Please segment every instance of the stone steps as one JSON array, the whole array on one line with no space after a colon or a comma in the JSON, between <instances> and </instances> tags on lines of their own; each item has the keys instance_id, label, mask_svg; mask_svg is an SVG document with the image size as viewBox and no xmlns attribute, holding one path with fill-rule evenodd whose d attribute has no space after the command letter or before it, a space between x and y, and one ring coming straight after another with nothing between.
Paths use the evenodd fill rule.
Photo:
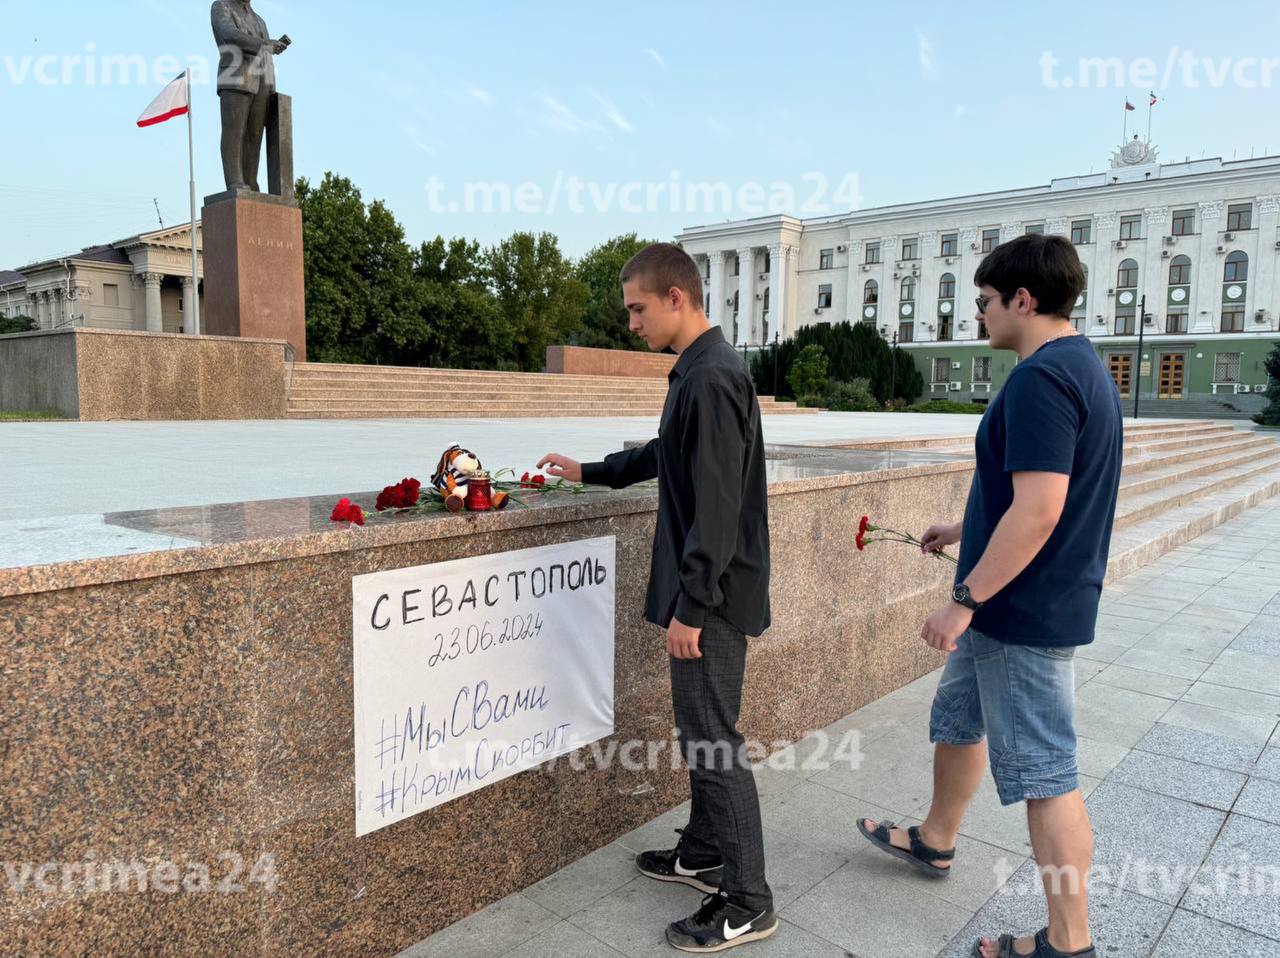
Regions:
<instances>
[{"instance_id":1,"label":"stone steps","mask_svg":"<svg viewBox=\"0 0 1280 958\"><path fill-rule=\"evenodd\" d=\"M1199 470L1199 475L1191 476L1179 475L1171 477L1164 485L1148 491L1131 494L1123 498L1117 507L1115 530L1122 530L1148 519L1220 492L1229 492L1243 481L1269 475L1280 483L1280 445L1276 445L1269 456L1257 456L1245 464L1223 468L1220 463L1212 463L1217 467L1213 471Z\"/></svg>"},{"instance_id":2,"label":"stone steps","mask_svg":"<svg viewBox=\"0 0 1280 958\"><path fill-rule=\"evenodd\" d=\"M472 370L451 370L311 363L292 366L286 417L308 419L459 418L656 417L661 414L669 384L665 378L653 379ZM819 410L798 408L794 402L776 402L773 397L760 397L760 412L771 415L812 414Z\"/></svg>"}]
</instances>

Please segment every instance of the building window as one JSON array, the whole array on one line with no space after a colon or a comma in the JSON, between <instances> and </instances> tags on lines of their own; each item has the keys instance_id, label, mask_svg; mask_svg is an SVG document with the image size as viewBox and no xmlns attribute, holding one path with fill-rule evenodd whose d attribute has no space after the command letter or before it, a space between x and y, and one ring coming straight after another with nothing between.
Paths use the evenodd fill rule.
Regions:
<instances>
[{"instance_id":1,"label":"building window","mask_svg":"<svg viewBox=\"0 0 1280 958\"><path fill-rule=\"evenodd\" d=\"M704 312L709 315L711 311L710 308L711 298L711 294L707 293L705 297L705 305Z\"/></svg>"},{"instance_id":2,"label":"building window","mask_svg":"<svg viewBox=\"0 0 1280 958\"><path fill-rule=\"evenodd\" d=\"M985 229L982 234L981 249L981 253L988 253L998 245L1000 233L999 229Z\"/></svg>"},{"instance_id":3,"label":"building window","mask_svg":"<svg viewBox=\"0 0 1280 958\"><path fill-rule=\"evenodd\" d=\"M1169 286L1182 286L1191 284L1191 262L1188 256L1180 255L1173 258L1170 263Z\"/></svg>"},{"instance_id":4,"label":"building window","mask_svg":"<svg viewBox=\"0 0 1280 958\"><path fill-rule=\"evenodd\" d=\"M735 255L733 262L732 276L739 276L741 267L741 258Z\"/></svg>"},{"instance_id":5,"label":"building window","mask_svg":"<svg viewBox=\"0 0 1280 958\"><path fill-rule=\"evenodd\" d=\"M1224 307L1222 312L1220 332L1244 332L1244 309L1241 307Z\"/></svg>"},{"instance_id":6,"label":"building window","mask_svg":"<svg viewBox=\"0 0 1280 958\"><path fill-rule=\"evenodd\" d=\"M1178 236L1185 235L1191 235L1195 233L1194 225L1195 209L1188 209L1174 210L1172 218L1172 235Z\"/></svg>"},{"instance_id":7,"label":"building window","mask_svg":"<svg viewBox=\"0 0 1280 958\"><path fill-rule=\"evenodd\" d=\"M952 340L952 318L949 314L939 317L938 324L938 341L946 342Z\"/></svg>"},{"instance_id":8,"label":"building window","mask_svg":"<svg viewBox=\"0 0 1280 958\"><path fill-rule=\"evenodd\" d=\"M1227 223L1226 227L1227 231L1251 230L1251 219L1252 203L1246 203L1242 204L1233 204L1228 207Z\"/></svg>"},{"instance_id":9,"label":"building window","mask_svg":"<svg viewBox=\"0 0 1280 958\"><path fill-rule=\"evenodd\" d=\"M919 239L914 237L909 239L904 239L902 243L902 253L900 259L905 260L915 260L919 258Z\"/></svg>"},{"instance_id":10,"label":"building window","mask_svg":"<svg viewBox=\"0 0 1280 958\"><path fill-rule=\"evenodd\" d=\"M1074 220L1071 224L1071 242L1075 245L1083 245L1091 243L1091 233L1092 221L1089 219Z\"/></svg>"},{"instance_id":11,"label":"building window","mask_svg":"<svg viewBox=\"0 0 1280 958\"><path fill-rule=\"evenodd\" d=\"M1224 282L1245 282L1248 277L1248 258L1246 253L1237 250L1227 255L1224 270Z\"/></svg>"},{"instance_id":12,"label":"building window","mask_svg":"<svg viewBox=\"0 0 1280 958\"><path fill-rule=\"evenodd\" d=\"M1241 362L1242 354L1237 352L1215 354L1214 383L1238 383L1240 379Z\"/></svg>"},{"instance_id":13,"label":"building window","mask_svg":"<svg viewBox=\"0 0 1280 958\"><path fill-rule=\"evenodd\" d=\"M1121 217L1120 226L1120 240L1124 241L1142 239L1141 226L1142 218L1140 214L1134 214Z\"/></svg>"},{"instance_id":14,"label":"building window","mask_svg":"<svg viewBox=\"0 0 1280 958\"><path fill-rule=\"evenodd\" d=\"M878 303L878 283L874 280L868 280L864 286L864 296L863 303L867 305L872 305Z\"/></svg>"},{"instance_id":15,"label":"building window","mask_svg":"<svg viewBox=\"0 0 1280 958\"><path fill-rule=\"evenodd\" d=\"M735 290L733 297L732 309L734 318L736 318L739 312L740 306L740 291Z\"/></svg>"},{"instance_id":16,"label":"building window","mask_svg":"<svg viewBox=\"0 0 1280 958\"><path fill-rule=\"evenodd\" d=\"M942 300L954 299L955 295L956 283L954 275L950 273L944 273L941 278L939 283L938 298Z\"/></svg>"},{"instance_id":17,"label":"building window","mask_svg":"<svg viewBox=\"0 0 1280 958\"><path fill-rule=\"evenodd\" d=\"M1030 224L1025 229L1025 233L1029 235L1033 234L1038 235L1044 235L1045 227L1044 223L1039 223L1037 224Z\"/></svg>"},{"instance_id":18,"label":"building window","mask_svg":"<svg viewBox=\"0 0 1280 958\"><path fill-rule=\"evenodd\" d=\"M980 340L985 340L989 339L989 334L985 320L979 319L978 322L978 329L977 338Z\"/></svg>"},{"instance_id":19,"label":"building window","mask_svg":"<svg viewBox=\"0 0 1280 958\"><path fill-rule=\"evenodd\" d=\"M1125 335L1134 335L1136 331L1136 313L1127 311L1124 314L1118 313L1116 317L1115 328L1114 334L1118 336Z\"/></svg>"},{"instance_id":20,"label":"building window","mask_svg":"<svg viewBox=\"0 0 1280 958\"><path fill-rule=\"evenodd\" d=\"M916 280L914 277L906 277L902 280L901 287L901 301L906 302L910 302L915 300Z\"/></svg>"},{"instance_id":21,"label":"building window","mask_svg":"<svg viewBox=\"0 0 1280 958\"><path fill-rule=\"evenodd\" d=\"M831 307L832 301L832 287L829 283L818 286L818 300L817 304L819 308L827 308Z\"/></svg>"},{"instance_id":22,"label":"building window","mask_svg":"<svg viewBox=\"0 0 1280 958\"><path fill-rule=\"evenodd\" d=\"M767 274L771 273L771 255L767 250L765 253L763 271Z\"/></svg>"},{"instance_id":23,"label":"building window","mask_svg":"<svg viewBox=\"0 0 1280 958\"><path fill-rule=\"evenodd\" d=\"M866 243L866 257L865 262L868 264L879 264L881 261L881 247L879 242Z\"/></svg>"},{"instance_id":24,"label":"building window","mask_svg":"<svg viewBox=\"0 0 1280 958\"><path fill-rule=\"evenodd\" d=\"M945 256L957 256L958 238L958 233L948 233L942 235L941 240L940 255Z\"/></svg>"},{"instance_id":25,"label":"building window","mask_svg":"<svg viewBox=\"0 0 1280 958\"><path fill-rule=\"evenodd\" d=\"M1117 280L1116 284L1117 288L1126 289L1136 288L1138 283L1138 266L1135 260L1131 259L1125 259L1120 263L1117 273Z\"/></svg>"},{"instance_id":26,"label":"building window","mask_svg":"<svg viewBox=\"0 0 1280 958\"><path fill-rule=\"evenodd\" d=\"M1081 264L1084 283L1072 308L1072 324L1077 331L1083 332L1086 319L1085 314L1087 303L1088 275L1088 268L1085 264Z\"/></svg>"},{"instance_id":27,"label":"building window","mask_svg":"<svg viewBox=\"0 0 1280 958\"><path fill-rule=\"evenodd\" d=\"M711 275L711 266L710 259L708 258L704 260L703 277L704 282L709 282Z\"/></svg>"},{"instance_id":28,"label":"building window","mask_svg":"<svg viewBox=\"0 0 1280 958\"><path fill-rule=\"evenodd\" d=\"M975 357L973 360L973 368L972 381L976 383L990 383L991 356Z\"/></svg>"},{"instance_id":29,"label":"building window","mask_svg":"<svg viewBox=\"0 0 1280 958\"><path fill-rule=\"evenodd\" d=\"M1169 309L1166 319L1166 326L1165 331L1169 334L1185 334L1188 330L1188 310L1184 308Z\"/></svg>"},{"instance_id":30,"label":"building window","mask_svg":"<svg viewBox=\"0 0 1280 958\"><path fill-rule=\"evenodd\" d=\"M911 322L901 322L899 326L899 343L913 343L914 324Z\"/></svg>"},{"instance_id":31,"label":"building window","mask_svg":"<svg viewBox=\"0 0 1280 958\"><path fill-rule=\"evenodd\" d=\"M933 373L932 384L945 384L950 381L951 363L950 359L944 357L933 359Z\"/></svg>"},{"instance_id":32,"label":"building window","mask_svg":"<svg viewBox=\"0 0 1280 958\"><path fill-rule=\"evenodd\" d=\"M834 254L834 249L829 248L820 250L820 256L819 269L829 269L833 268Z\"/></svg>"},{"instance_id":33,"label":"building window","mask_svg":"<svg viewBox=\"0 0 1280 958\"><path fill-rule=\"evenodd\" d=\"M763 315L767 317L770 309L770 289L766 287L763 294L762 307Z\"/></svg>"}]
</instances>

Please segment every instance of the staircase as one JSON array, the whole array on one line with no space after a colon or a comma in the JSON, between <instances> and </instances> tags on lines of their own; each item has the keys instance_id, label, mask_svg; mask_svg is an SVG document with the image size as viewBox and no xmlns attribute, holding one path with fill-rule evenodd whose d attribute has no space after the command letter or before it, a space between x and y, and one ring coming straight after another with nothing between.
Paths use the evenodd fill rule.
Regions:
<instances>
[{"instance_id":1,"label":"staircase","mask_svg":"<svg viewBox=\"0 0 1280 958\"><path fill-rule=\"evenodd\" d=\"M1217 397L1207 396L1194 396L1183 399L1141 399L1139 406L1140 416L1174 419L1206 419L1251 420L1253 415L1262 410L1268 404L1264 396L1251 394ZM1127 414L1132 412L1133 399L1126 399L1124 404Z\"/></svg>"},{"instance_id":2,"label":"staircase","mask_svg":"<svg viewBox=\"0 0 1280 958\"><path fill-rule=\"evenodd\" d=\"M292 368L286 416L293 419L475 418L660 416L668 387L666 378L638 378L393 367L297 362ZM760 396L762 414L810 414L818 411Z\"/></svg>"},{"instance_id":3,"label":"staircase","mask_svg":"<svg viewBox=\"0 0 1280 958\"><path fill-rule=\"evenodd\" d=\"M1141 422L1125 425L1124 460L1108 568L1108 581L1122 577L1280 492L1280 439L1269 433L1240 430L1230 425L1207 421ZM936 437L925 439L837 444L842 447L887 449L924 448L940 452L972 453L973 439L966 437Z\"/></svg>"}]
</instances>

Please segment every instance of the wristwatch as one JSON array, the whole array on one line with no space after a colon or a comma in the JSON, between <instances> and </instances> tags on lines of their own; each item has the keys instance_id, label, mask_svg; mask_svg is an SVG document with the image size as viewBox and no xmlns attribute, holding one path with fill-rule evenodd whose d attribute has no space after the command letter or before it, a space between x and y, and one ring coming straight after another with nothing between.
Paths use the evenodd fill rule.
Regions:
<instances>
[{"instance_id":1,"label":"wristwatch","mask_svg":"<svg viewBox=\"0 0 1280 958\"><path fill-rule=\"evenodd\" d=\"M972 596L969 587L964 584L958 584L953 588L952 595L952 600L956 603L961 605L973 611L977 611L983 607L984 603L976 601Z\"/></svg>"}]
</instances>

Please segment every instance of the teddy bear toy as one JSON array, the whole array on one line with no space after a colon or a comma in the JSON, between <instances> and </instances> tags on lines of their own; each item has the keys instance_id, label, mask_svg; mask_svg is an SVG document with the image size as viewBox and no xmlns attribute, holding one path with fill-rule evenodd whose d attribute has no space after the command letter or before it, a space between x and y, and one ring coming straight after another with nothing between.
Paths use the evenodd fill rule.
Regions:
<instances>
[{"instance_id":1,"label":"teddy bear toy","mask_svg":"<svg viewBox=\"0 0 1280 958\"><path fill-rule=\"evenodd\" d=\"M431 479L432 485L442 497L446 509L450 512L460 512L467 506L468 484L472 479L483 480L487 485L487 477L483 472L480 461L475 454L455 443L445 450ZM503 509L507 504L508 494L494 490L490 492L488 499L491 509Z\"/></svg>"}]
</instances>

